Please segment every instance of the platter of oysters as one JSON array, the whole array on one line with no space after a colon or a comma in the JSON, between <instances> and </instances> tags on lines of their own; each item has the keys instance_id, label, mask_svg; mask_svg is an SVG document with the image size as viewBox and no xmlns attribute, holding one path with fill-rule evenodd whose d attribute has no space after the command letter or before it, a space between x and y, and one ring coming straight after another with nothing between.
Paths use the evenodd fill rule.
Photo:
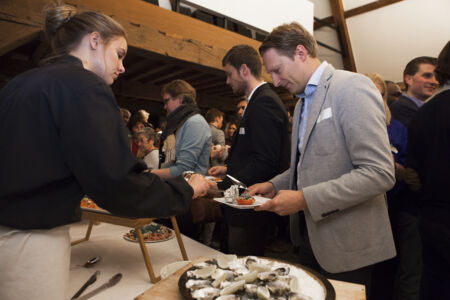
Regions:
<instances>
[{"instance_id":1,"label":"platter of oysters","mask_svg":"<svg viewBox=\"0 0 450 300\"><path fill-rule=\"evenodd\" d=\"M238 258L236 255L221 255L216 258L195 264L183 273L178 283L181 294L188 300L255 300L259 299L268 300L335 300L335 293L333 287L326 278L316 272L298 265L293 265L282 261L252 256Z\"/></svg>"}]
</instances>

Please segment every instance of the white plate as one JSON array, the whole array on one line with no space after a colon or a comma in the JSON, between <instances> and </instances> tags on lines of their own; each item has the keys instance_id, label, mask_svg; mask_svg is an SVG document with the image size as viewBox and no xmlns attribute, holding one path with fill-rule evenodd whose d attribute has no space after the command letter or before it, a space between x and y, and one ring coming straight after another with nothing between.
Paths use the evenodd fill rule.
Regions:
<instances>
[{"instance_id":1,"label":"white plate","mask_svg":"<svg viewBox=\"0 0 450 300\"><path fill-rule=\"evenodd\" d=\"M255 198L255 202L253 204L249 205L240 205L236 203L227 203L223 197L221 198L214 198L214 200L220 203L239 209L251 209L255 207L259 206L266 202L266 201L271 199L259 196L252 196Z\"/></svg>"}]
</instances>

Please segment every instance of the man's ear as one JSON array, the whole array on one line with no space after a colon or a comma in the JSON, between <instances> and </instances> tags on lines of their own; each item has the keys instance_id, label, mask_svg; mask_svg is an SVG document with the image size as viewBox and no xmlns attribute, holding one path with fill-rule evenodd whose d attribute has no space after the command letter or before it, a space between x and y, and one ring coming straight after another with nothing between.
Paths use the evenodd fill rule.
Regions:
<instances>
[{"instance_id":1,"label":"man's ear","mask_svg":"<svg viewBox=\"0 0 450 300\"><path fill-rule=\"evenodd\" d=\"M246 64L242 64L239 69L239 72L242 77L248 76L247 75L251 72L250 71L247 65Z\"/></svg>"},{"instance_id":2,"label":"man's ear","mask_svg":"<svg viewBox=\"0 0 450 300\"><path fill-rule=\"evenodd\" d=\"M404 80L407 86L411 86L411 84L410 84L412 80L412 77L414 77L408 74L407 73L404 77Z\"/></svg>"},{"instance_id":3,"label":"man's ear","mask_svg":"<svg viewBox=\"0 0 450 300\"><path fill-rule=\"evenodd\" d=\"M89 42L91 49L96 50L97 50L99 45L101 41L101 37L99 33L95 31L89 34Z\"/></svg>"},{"instance_id":4,"label":"man's ear","mask_svg":"<svg viewBox=\"0 0 450 300\"><path fill-rule=\"evenodd\" d=\"M298 56L297 57L302 60L300 61L305 61L308 55L308 52L304 46L299 44L296 48L294 54L294 56Z\"/></svg>"}]
</instances>

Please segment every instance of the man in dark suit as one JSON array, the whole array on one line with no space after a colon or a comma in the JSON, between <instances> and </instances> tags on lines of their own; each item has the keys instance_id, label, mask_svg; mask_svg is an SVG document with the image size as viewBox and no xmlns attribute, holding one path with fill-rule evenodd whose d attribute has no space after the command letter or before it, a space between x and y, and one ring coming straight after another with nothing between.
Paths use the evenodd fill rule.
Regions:
<instances>
[{"instance_id":1,"label":"man in dark suit","mask_svg":"<svg viewBox=\"0 0 450 300\"><path fill-rule=\"evenodd\" d=\"M419 299L419 292L421 276L421 265L422 259L421 242L419 230L418 215L418 202L422 192L413 192L403 187L394 197L398 199L391 199L390 201L399 203L398 211L393 212L395 225L395 237L398 254L398 262L399 264L394 285L394 292L397 299ZM434 92L438 85L434 72L437 63L437 59L432 57L423 56L411 60L406 66L403 73L403 78L406 88L406 92L399 97L390 107L393 118L398 120L408 129L411 122L416 114L425 102ZM396 173L400 174L404 173L404 169L396 164ZM434 132L429 132L429 134L434 134Z\"/></svg>"},{"instance_id":2,"label":"man in dark suit","mask_svg":"<svg viewBox=\"0 0 450 300\"><path fill-rule=\"evenodd\" d=\"M289 165L290 148L288 128L289 124L286 110L282 102L275 92L261 78L262 63L256 50L247 45L237 45L228 51L222 61L227 77L227 83L236 95L244 94L248 104L245 110L239 127L234 135L232 147L227 160L227 166L215 166L209 170L209 174L216 176L225 176L227 173L248 185L267 180L287 169ZM225 220L228 226L228 252L240 255L263 255L266 235L272 218L275 214L264 212L256 212L252 210L239 210L226 206L224 210ZM226 178L219 187L226 188L233 184Z\"/></svg>"}]
</instances>

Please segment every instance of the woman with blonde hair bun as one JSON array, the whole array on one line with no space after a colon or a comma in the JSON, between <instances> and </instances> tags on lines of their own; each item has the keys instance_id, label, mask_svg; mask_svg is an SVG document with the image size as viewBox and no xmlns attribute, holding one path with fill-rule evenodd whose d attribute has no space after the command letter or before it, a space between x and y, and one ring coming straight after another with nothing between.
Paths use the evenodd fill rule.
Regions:
<instances>
[{"instance_id":1,"label":"woman with blonde hair bun","mask_svg":"<svg viewBox=\"0 0 450 300\"><path fill-rule=\"evenodd\" d=\"M123 60L127 52L126 34L122 26L111 18L98 12L88 11L79 12L73 7L65 5L51 7L46 10L45 29L53 51L50 63L22 74L11 80L0 92L0 137L7 142L0 145L0 299L60 300L71 298L67 295L70 258L70 240L67 224L80 221L80 200L86 193L100 206L112 213L134 217L159 217L181 214L188 211L192 198L204 195L210 186L210 182L200 175L192 176L188 183L181 177L164 180L153 174L142 171L147 169L146 165L132 155L120 112L113 94L109 86L124 71Z\"/></svg>"}]
</instances>

